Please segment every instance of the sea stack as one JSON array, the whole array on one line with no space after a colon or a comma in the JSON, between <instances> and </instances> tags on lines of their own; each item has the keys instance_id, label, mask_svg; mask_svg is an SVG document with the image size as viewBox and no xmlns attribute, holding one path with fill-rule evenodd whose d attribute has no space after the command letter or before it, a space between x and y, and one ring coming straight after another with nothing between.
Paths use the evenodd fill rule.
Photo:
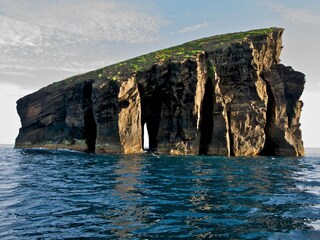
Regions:
<instances>
[{"instance_id":1,"label":"sea stack","mask_svg":"<svg viewBox=\"0 0 320 240\"><path fill-rule=\"evenodd\" d=\"M17 109L22 125L15 143L16 148L62 148L101 153L137 154L143 152L143 127L146 123L149 136L149 148L161 154L190 155L203 154L233 156L277 155L286 156L304 156L304 150L299 120L303 104L300 98L304 88L305 75L279 63L282 46L283 28L269 28L215 36L197 40L148 54L54 83L18 100Z\"/></svg>"}]
</instances>

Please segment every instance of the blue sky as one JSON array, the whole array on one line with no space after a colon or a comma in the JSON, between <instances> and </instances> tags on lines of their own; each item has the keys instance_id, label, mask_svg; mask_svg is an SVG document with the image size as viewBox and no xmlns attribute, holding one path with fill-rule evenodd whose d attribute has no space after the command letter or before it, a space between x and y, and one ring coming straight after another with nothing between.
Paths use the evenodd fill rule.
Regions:
<instances>
[{"instance_id":1,"label":"blue sky","mask_svg":"<svg viewBox=\"0 0 320 240\"><path fill-rule=\"evenodd\" d=\"M281 57L282 63L306 74L307 85L303 98L305 105L303 110L302 125L304 142L306 147L320 147L317 137L320 133L316 126L320 115L315 109L320 101L320 83L317 72L320 48L319 44L320 32L320 0L306 0L302 1L290 0L285 1L261 0L133 0L129 1L85 0L0 0L0 105L1 109L0 128L0 143L13 143L20 126L19 120L15 110L15 102L19 97L32 92L51 83L76 74L81 73L146 53L199 38L229 32L235 32L274 26L286 28L283 40L284 48Z\"/></svg>"}]
</instances>

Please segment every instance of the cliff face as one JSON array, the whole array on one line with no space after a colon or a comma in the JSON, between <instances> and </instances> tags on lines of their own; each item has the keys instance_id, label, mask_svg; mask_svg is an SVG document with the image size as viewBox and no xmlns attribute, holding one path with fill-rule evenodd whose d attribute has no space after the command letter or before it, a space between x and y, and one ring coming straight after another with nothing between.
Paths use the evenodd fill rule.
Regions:
<instances>
[{"instance_id":1,"label":"cliff face","mask_svg":"<svg viewBox=\"0 0 320 240\"><path fill-rule=\"evenodd\" d=\"M281 37L284 29L272 28L217 36L198 40L175 47L152 53L52 84L32 94L18 100L17 108L22 124L16 143L16 147L23 148L35 147L64 148L103 153L139 153L143 151L143 125L147 125L150 149L164 154L202 154L235 156L264 155L280 155L299 156L304 155L304 151L299 122L302 104L299 99L304 88L305 80L303 74L281 64L279 58L282 47Z\"/></svg>"}]
</instances>

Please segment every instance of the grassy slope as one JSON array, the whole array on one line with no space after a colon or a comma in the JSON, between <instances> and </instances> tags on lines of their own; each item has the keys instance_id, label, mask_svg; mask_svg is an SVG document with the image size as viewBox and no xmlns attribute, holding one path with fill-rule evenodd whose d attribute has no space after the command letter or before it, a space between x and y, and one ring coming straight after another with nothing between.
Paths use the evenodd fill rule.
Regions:
<instances>
[{"instance_id":1,"label":"grassy slope","mask_svg":"<svg viewBox=\"0 0 320 240\"><path fill-rule=\"evenodd\" d=\"M172 47L147 54L105 67L84 74L73 76L62 81L51 84L52 87L60 87L62 82L65 86L80 81L91 79L97 79L109 81L115 81L134 75L135 72L148 70L156 63L169 61L179 61L196 56L199 52L213 50L216 48L223 47L235 42L241 41L251 37L267 34L274 31L279 30L279 28L267 28L263 29L253 30L245 32L231 33L213 36L196 40Z\"/></svg>"}]
</instances>

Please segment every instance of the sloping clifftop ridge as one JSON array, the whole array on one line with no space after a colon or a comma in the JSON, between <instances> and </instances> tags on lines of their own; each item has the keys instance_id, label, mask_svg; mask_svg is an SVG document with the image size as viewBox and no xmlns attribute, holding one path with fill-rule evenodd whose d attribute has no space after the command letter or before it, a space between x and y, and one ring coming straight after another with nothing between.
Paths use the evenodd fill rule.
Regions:
<instances>
[{"instance_id":1,"label":"sloping clifftop ridge","mask_svg":"<svg viewBox=\"0 0 320 240\"><path fill-rule=\"evenodd\" d=\"M173 154L190 155L199 154L237 156L272 155L299 156L305 155L299 121L303 104L300 98L304 88L305 78L303 74L281 64L279 58L282 47L283 28L269 28L215 36L197 40L174 47L154 52L54 83L17 101L17 110L20 117L22 126L16 139L15 148L64 148L76 150L103 153L118 153L131 154L143 152L144 125L146 124L149 136L149 148L162 154Z\"/></svg>"}]
</instances>

